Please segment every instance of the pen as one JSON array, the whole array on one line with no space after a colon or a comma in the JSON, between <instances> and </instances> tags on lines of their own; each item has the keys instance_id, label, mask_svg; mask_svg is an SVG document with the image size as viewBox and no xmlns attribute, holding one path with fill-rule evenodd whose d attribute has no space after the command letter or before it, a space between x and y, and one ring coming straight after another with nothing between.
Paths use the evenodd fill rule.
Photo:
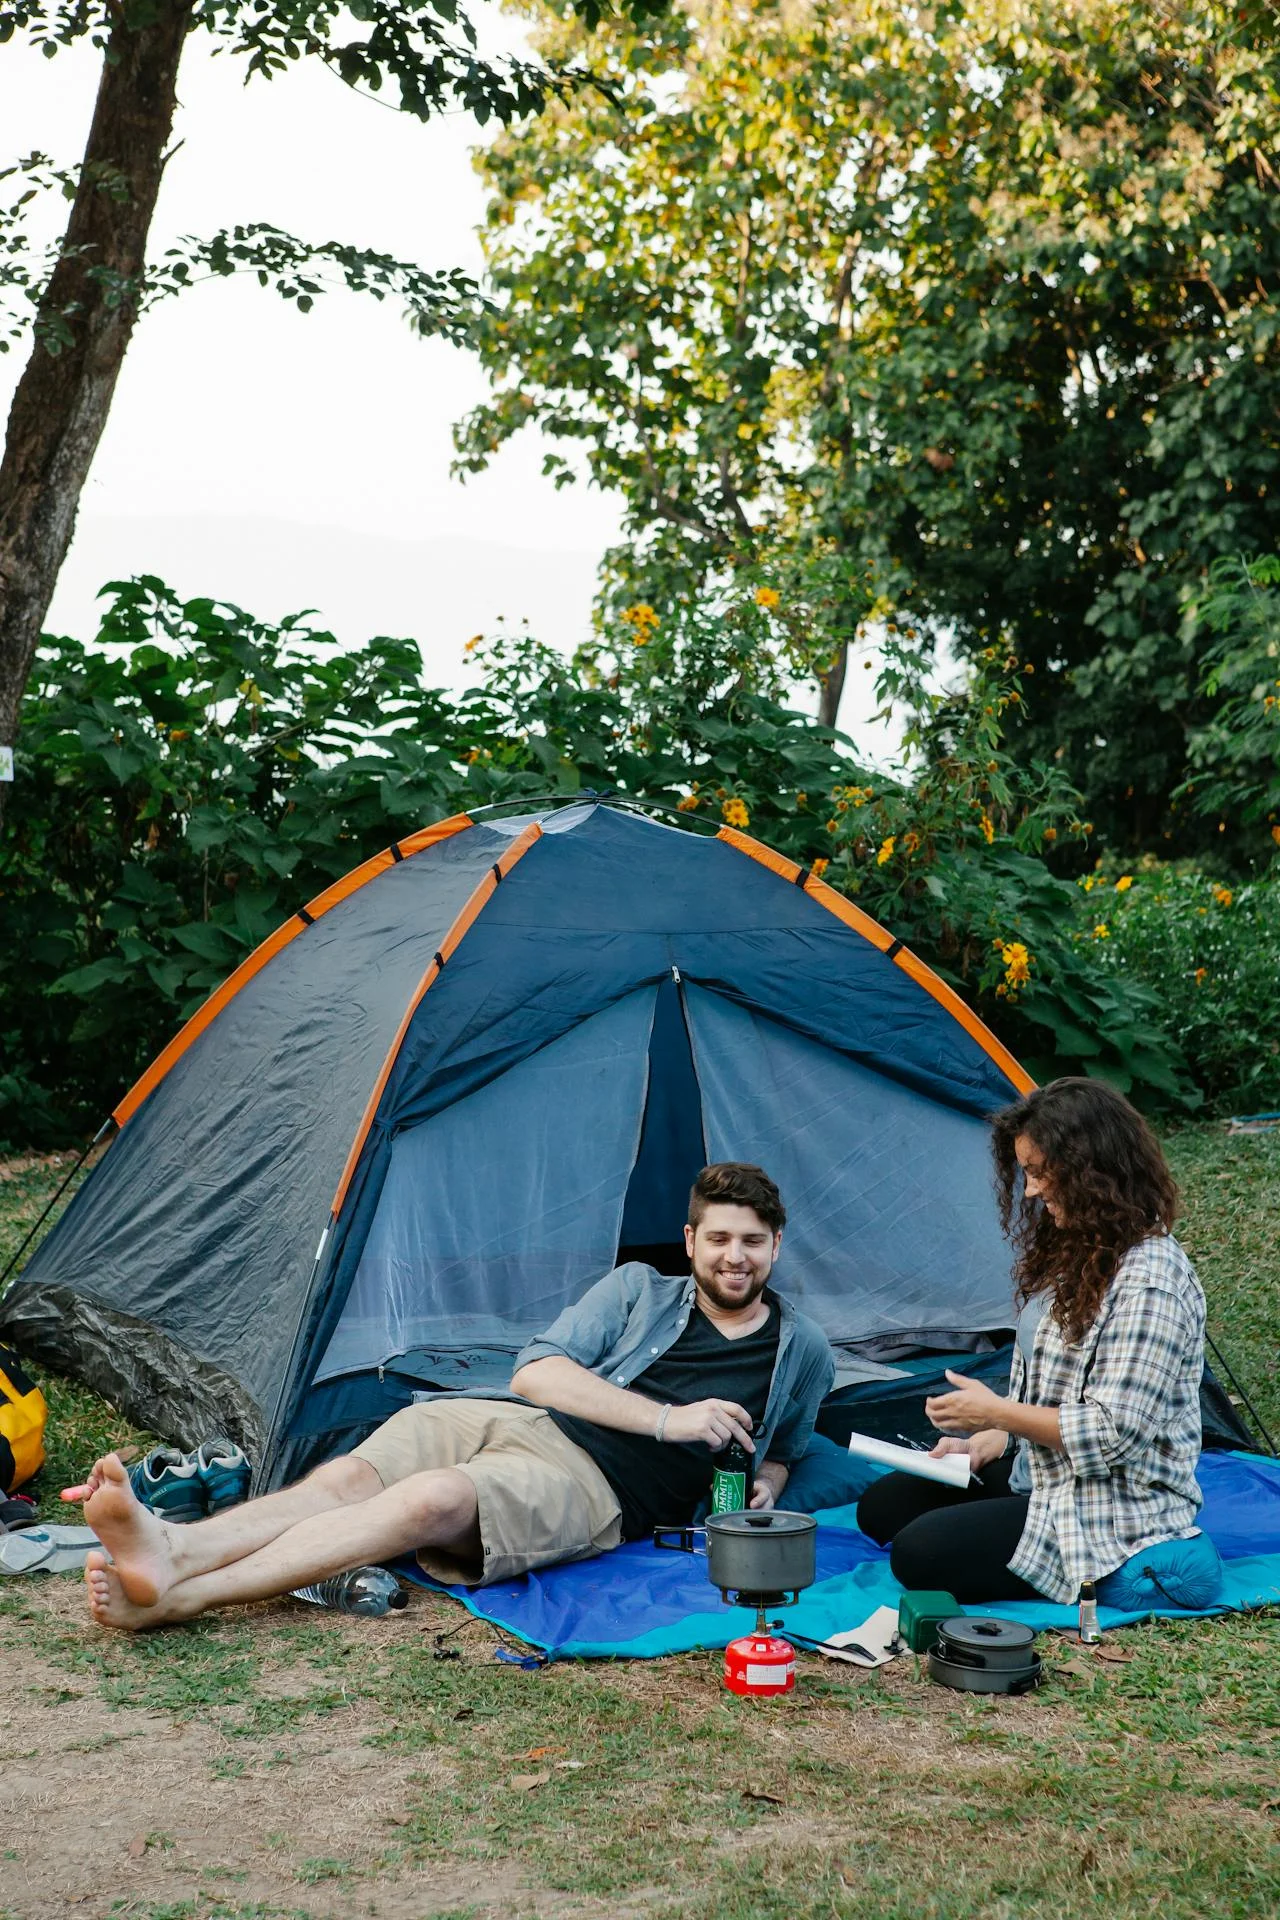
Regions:
<instances>
[{"instance_id":1,"label":"pen","mask_svg":"<svg viewBox=\"0 0 1280 1920\"><path fill-rule=\"evenodd\" d=\"M912 1450L924 1452L931 1451L924 1444L900 1432L896 1435L898 1440Z\"/></svg>"}]
</instances>

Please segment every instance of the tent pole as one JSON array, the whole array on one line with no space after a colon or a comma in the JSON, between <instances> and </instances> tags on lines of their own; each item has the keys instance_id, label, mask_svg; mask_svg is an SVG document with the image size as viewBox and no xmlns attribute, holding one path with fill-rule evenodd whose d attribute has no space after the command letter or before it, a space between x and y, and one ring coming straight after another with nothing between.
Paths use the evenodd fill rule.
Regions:
<instances>
[{"instance_id":1,"label":"tent pole","mask_svg":"<svg viewBox=\"0 0 1280 1920\"><path fill-rule=\"evenodd\" d=\"M109 1118L86 1146L16 1251L0 1278L0 1289L4 1286L61 1197L84 1163L89 1154L115 1126L114 1119Z\"/></svg>"},{"instance_id":2,"label":"tent pole","mask_svg":"<svg viewBox=\"0 0 1280 1920\"><path fill-rule=\"evenodd\" d=\"M1265 1443L1272 1457L1278 1457L1276 1445L1248 1395L1237 1379L1221 1351L1206 1330L1205 1341L1252 1419L1256 1430Z\"/></svg>"}]
</instances>

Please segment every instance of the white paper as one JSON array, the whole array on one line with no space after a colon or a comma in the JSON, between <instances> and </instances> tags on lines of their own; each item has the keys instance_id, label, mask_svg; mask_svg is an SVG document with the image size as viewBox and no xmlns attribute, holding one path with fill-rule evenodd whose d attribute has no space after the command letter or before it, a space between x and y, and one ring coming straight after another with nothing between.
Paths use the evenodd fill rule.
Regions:
<instances>
[{"instance_id":1,"label":"white paper","mask_svg":"<svg viewBox=\"0 0 1280 1920\"><path fill-rule=\"evenodd\" d=\"M892 1469L959 1488L967 1487L971 1477L969 1453L950 1453L936 1458L925 1452L883 1441L853 1432L848 1441L849 1451L857 1456Z\"/></svg>"},{"instance_id":2,"label":"white paper","mask_svg":"<svg viewBox=\"0 0 1280 1920\"><path fill-rule=\"evenodd\" d=\"M888 1663L904 1651L904 1644L899 1637L897 1608L884 1606L876 1610L860 1627L829 1635L826 1642L818 1650L826 1657L872 1668Z\"/></svg>"}]
</instances>

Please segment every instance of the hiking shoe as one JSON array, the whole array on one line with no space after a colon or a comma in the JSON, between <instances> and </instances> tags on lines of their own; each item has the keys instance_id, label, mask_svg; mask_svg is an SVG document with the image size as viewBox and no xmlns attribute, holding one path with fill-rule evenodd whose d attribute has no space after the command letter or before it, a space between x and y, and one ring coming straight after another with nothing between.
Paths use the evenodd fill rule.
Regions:
<instances>
[{"instance_id":1,"label":"hiking shoe","mask_svg":"<svg viewBox=\"0 0 1280 1920\"><path fill-rule=\"evenodd\" d=\"M217 1436L201 1444L187 1459L195 1468L203 1490L206 1511L210 1516L247 1499L252 1472L249 1462L240 1447L223 1436Z\"/></svg>"},{"instance_id":2,"label":"hiking shoe","mask_svg":"<svg viewBox=\"0 0 1280 1920\"><path fill-rule=\"evenodd\" d=\"M186 1524L205 1517L207 1511L205 1491L194 1459L186 1457L176 1447L158 1447L129 1469L130 1484L140 1502L165 1520L180 1524Z\"/></svg>"}]
</instances>

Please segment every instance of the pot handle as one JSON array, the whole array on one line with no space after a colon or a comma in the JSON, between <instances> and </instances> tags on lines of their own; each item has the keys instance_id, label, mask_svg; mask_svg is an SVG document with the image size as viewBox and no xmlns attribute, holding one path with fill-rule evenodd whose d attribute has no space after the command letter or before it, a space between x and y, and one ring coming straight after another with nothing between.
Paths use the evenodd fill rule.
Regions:
<instances>
[{"instance_id":1,"label":"pot handle","mask_svg":"<svg viewBox=\"0 0 1280 1920\"><path fill-rule=\"evenodd\" d=\"M657 1549L693 1554L697 1552L694 1537L700 1534L705 1537L705 1528L689 1526L674 1528L666 1528L658 1527L653 1530L653 1546Z\"/></svg>"}]
</instances>

